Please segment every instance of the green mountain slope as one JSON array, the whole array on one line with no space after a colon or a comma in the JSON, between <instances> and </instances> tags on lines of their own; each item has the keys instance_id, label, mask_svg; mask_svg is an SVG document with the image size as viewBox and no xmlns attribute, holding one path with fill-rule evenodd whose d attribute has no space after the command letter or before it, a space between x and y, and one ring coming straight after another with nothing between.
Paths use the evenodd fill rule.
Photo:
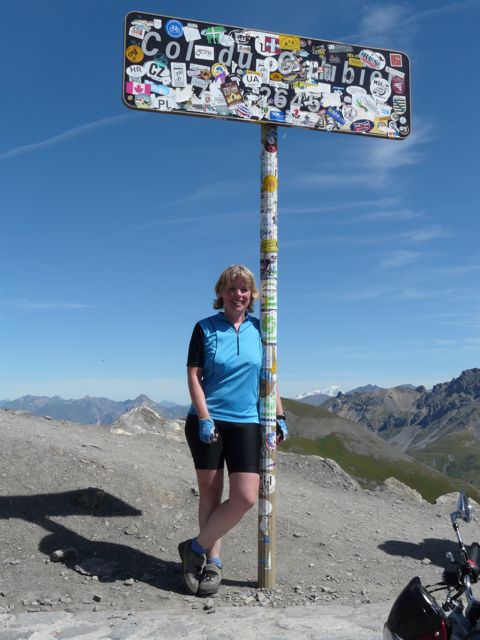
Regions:
<instances>
[{"instance_id":1,"label":"green mountain slope","mask_svg":"<svg viewBox=\"0 0 480 640\"><path fill-rule=\"evenodd\" d=\"M428 466L406 455L360 425L338 417L321 408L286 399L282 402L287 413L290 433L290 438L281 446L282 450L331 458L337 462L347 473L358 481L364 488L373 488L392 476L419 492L427 500L433 502L442 494L453 492L464 486L475 501L480 500L480 490L461 479L451 478Z\"/></svg>"}]
</instances>

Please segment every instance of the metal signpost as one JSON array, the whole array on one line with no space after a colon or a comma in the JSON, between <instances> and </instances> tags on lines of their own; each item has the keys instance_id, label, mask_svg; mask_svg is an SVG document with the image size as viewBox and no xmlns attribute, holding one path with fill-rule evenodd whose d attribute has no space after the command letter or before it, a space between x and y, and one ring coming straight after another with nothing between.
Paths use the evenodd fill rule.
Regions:
<instances>
[{"instance_id":1,"label":"metal signpost","mask_svg":"<svg viewBox=\"0 0 480 640\"><path fill-rule=\"evenodd\" d=\"M278 125L396 140L409 136L411 126L409 61L405 53L302 37L133 11L125 17L123 100L127 107L155 112L208 117L261 124L260 277L261 300L260 319L264 351L260 390L260 415L263 435L262 466L258 526L258 584L262 589L275 585L275 519L277 324L277 277Z\"/></svg>"}]
</instances>

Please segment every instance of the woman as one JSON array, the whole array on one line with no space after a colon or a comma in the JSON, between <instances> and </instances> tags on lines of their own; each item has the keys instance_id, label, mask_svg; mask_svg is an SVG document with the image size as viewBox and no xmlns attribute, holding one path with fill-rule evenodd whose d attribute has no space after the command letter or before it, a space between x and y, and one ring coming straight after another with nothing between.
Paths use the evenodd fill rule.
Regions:
<instances>
[{"instance_id":1,"label":"woman","mask_svg":"<svg viewBox=\"0 0 480 640\"><path fill-rule=\"evenodd\" d=\"M262 344L258 319L250 315L255 301L259 295L252 272L242 265L232 265L223 271L216 284L214 308L222 311L197 323L193 331L188 354L188 385L192 403L186 422L185 431L194 462L199 490L199 533L196 538L180 543L178 548L183 563L184 585L189 593L204 596L217 593L221 580L221 538L239 522L247 511L256 503L259 487L261 432L258 409L259 380L262 363ZM278 440L286 438L287 430L280 398L277 392L277 418ZM222 502L225 461L229 475L229 498Z\"/></svg>"}]
</instances>

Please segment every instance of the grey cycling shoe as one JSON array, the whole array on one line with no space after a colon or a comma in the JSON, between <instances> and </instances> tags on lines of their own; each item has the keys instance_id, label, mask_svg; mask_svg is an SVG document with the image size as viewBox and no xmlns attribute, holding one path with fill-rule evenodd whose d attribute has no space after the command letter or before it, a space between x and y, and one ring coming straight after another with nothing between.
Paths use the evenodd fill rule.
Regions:
<instances>
[{"instance_id":1,"label":"grey cycling shoe","mask_svg":"<svg viewBox=\"0 0 480 640\"><path fill-rule=\"evenodd\" d=\"M200 580L203 568L206 562L206 558L205 554L198 554L193 551L191 547L192 540L186 540L178 545L179 554L183 564L183 582L186 589L191 595L197 595Z\"/></svg>"},{"instance_id":2,"label":"grey cycling shoe","mask_svg":"<svg viewBox=\"0 0 480 640\"><path fill-rule=\"evenodd\" d=\"M214 563L207 563L204 568L199 581L197 595L200 596L210 596L217 593L222 579L222 570Z\"/></svg>"}]
</instances>

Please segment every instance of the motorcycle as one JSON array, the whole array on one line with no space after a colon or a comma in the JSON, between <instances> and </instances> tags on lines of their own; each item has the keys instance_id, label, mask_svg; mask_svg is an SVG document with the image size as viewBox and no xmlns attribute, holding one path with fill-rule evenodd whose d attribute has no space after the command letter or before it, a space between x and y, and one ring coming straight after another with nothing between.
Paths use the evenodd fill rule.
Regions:
<instances>
[{"instance_id":1,"label":"motorcycle","mask_svg":"<svg viewBox=\"0 0 480 640\"><path fill-rule=\"evenodd\" d=\"M480 574L480 546L476 541L466 549L460 534L459 519L469 523L472 517L472 511L468 497L462 488L458 499L457 510L449 515L457 538L459 549L459 560L456 560L451 552L446 553L447 563L442 575L442 581L431 585L423 586L419 577L413 578L399 595L393 605L384 627L383 640L480 640L480 601L473 596L472 585L478 582ZM440 606L432 594L443 589L447 591L445 601ZM460 597L465 594L467 602L466 608Z\"/></svg>"}]
</instances>

